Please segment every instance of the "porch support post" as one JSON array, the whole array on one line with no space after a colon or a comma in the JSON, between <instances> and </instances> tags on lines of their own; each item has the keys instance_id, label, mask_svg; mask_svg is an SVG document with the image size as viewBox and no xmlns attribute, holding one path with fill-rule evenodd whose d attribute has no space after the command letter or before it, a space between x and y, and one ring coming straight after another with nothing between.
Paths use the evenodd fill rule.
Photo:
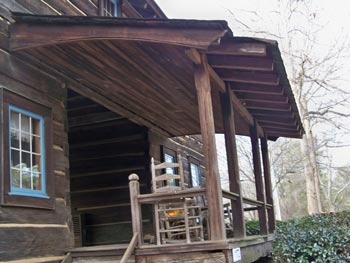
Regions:
<instances>
[{"instance_id":1,"label":"porch support post","mask_svg":"<svg viewBox=\"0 0 350 263\"><path fill-rule=\"evenodd\" d=\"M212 104L210 80L207 58L205 54L201 54L201 63L197 64L194 64L194 74L195 84L197 92L200 122L203 145L203 150L205 162L206 190L208 210L209 236L210 240L221 240L226 238L223 212L222 191L220 182L220 178L218 166L215 136L214 118Z\"/></svg>"},{"instance_id":2,"label":"porch support post","mask_svg":"<svg viewBox=\"0 0 350 263\"><path fill-rule=\"evenodd\" d=\"M226 86L226 93L221 94L221 102L223 118L225 140L227 159L229 179L230 192L236 193L240 196L235 200L231 200L232 215L233 221L234 237L237 238L244 237L245 235L244 211L243 207L243 203L240 180L239 168L237 152L236 141L236 136L234 115L234 111L232 103L232 91L229 83Z\"/></svg>"},{"instance_id":3,"label":"porch support post","mask_svg":"<svg viewBox=\"0 0 350 263\"><path fill-rule=\"evenodd\" d=\"M256 190L257 200L264 203L263 205L258 208L258 212L260 231L260 235L267 235L268 231L267 230L266 204L264 190L264 185L262 177L262 171L260 154L259 139L258 133L257 130L257 124L255 120L254 122L254 126L250 126L250 135L252 147L253 163L255 179Z\"/></svg>"},{"instance_id":4,"label":"porch support post","mask_svg":"<svg viewBox=\"0 0 350 263\"><path fill-rule=\"evenodd\" d=\"M272 187L271 178L270 165L268 149L268 142L266 136L265 138L261 138L261 147L263 164L264 172L265 187L266 199L267 204L272 206L269 206L267 211L268 221L268 227L269 233L273 233L275 229L275 222L274 209L273 198Z\"/></svg>"}]
</instances>

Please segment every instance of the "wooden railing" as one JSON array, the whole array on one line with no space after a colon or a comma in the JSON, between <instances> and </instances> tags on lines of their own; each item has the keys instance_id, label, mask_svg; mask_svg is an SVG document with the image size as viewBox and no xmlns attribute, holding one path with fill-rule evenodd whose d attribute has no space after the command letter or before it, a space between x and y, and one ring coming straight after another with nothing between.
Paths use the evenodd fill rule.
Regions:
<instances>
[{"instance_id":1,"label":"wooden railing","mask_svg":"<svg viewBox=\"0 0 350 263\"><path fill-rule=\"evenodd\" d=\"M157 203L165 203L168 205L179 202L179 200L184 200L190 198L194 198L204 196L203 201L205 198L206 188L193 188L189 189L166 192L155 193L145 194L140 194L139 177L135 174L131 174L129 177L129 184L131 205L132 219L132 224L133 232L138 233L138 243L140 246L143 245L143 237L142 220L141 205L145 204L149 204L154 205ZM157 244L160 244L160 234L162 231L165 232L168 230L161 230L159 221L155 215L155 226L156 238ZM186 228L186 234L187 238L183 242L188 243L192 241L188 238L188 222L185 222ZM183 220L187 221L191 219L187 215L187 211L184 211L184 218Z\"/></svg>"},{"instance_id":2,"label":"wooden railing","mask_svg":"<svg viewBox=\"0 0 350 263\"><path fill-rule=\"evenodd\" d=\"M253 207L246 207L244 208L244 212L252 211L260 209L272 209L274 205L268 203L253 199L245 197L242 197L242 202L245 204L251 205ZM226 198L230 200L237 201L240 197L240 195L226 190L222 190L222 194L224 198ZM264 223L266 226L268 223L268 217L264 218L262 219L264 220L259 220L260 229L265 229L262 227ZM269 229L269 233L273 233L274 229ZM233 211L231 211L232 215L230 216L235 216ZM259 233L264 235L267 233ZM271 219L274 220L274 217Z\"/></svg>"},{"instance_id":3,"label":"wooden railing","mask_svg":"<svg viewBox=\"0 0 350 263\"><path fill-rule=\"evenodd\" d=\"M134 233L132 238L120 262L121 263L127 263L127 262L131 256L137 245L138 237L139 233L135 232L137 233Z\"/></svg>"}]
</instances>

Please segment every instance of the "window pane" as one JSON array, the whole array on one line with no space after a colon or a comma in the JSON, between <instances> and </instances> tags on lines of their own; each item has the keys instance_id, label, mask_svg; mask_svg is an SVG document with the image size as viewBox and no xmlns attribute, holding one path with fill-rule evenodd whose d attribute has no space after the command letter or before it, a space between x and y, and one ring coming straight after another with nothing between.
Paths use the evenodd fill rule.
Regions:
<instances>
[{"instance_id":1,"label":"window pane","mask_svg":"<svg viewBox=\"0 0 350 263\"><path fill-rule=\"evenodd\" d=\"M19 127L19 113L12 111L11 112L10 123L10 127L13 129L17 129L18 131Z\"/></svg>"},{"instance_id":2,"label":"window pane","mask_svg":"<svg viewBox=\"0 0 350 263\"><path fill-rule=\"evenodd\" d=\"M10 129L12 130L10 131L11 141L11 147L18 148L19 148L19 131L15 130Z\"/></svg>"},{"instance_id":3,"label":"window pane","mask_svg":"<svg viewBox=\"0 0 350 263\"><path fill-rule=\"evenodd\" d=\"M31 174L29 170L27 169L23 169L22 172L22 188L25 189L31 189Z\"/></svg>"},{"instance_id":4,"label":"window pane","mask_svg":"<svg viewBox=\"0 0 350 263\"><path fill-rule=\"evenodd\" d=\"M32 118L32 134L40 136L40 121L36 119Z\"/></svg>"},{"instance_id":5,"label":"window pane","mask_svg":"<svg viewBox=\"0 0 350 263\"><path fill-rule=\"evenodd\" d=\"M30 130L29 125L30 117L29 117L25 115L21 114L21 131L29 133Z\"/></svg>"},{"instance_id":6,"label":"window pane","mask_svg":"<svg viewBox=\"0 0 350 263\"><path fill-rule=\"evenodd\" d=\"M175 157L171 155L167 154L164 154L164 158L165 162L171 163L175 163ZM175 172L174 168L166 168L166 173L172 174L176 173Z\"/></svg>"},{"instance_id":7,"label":"window pane","mask_svg":"<svg viewBox=\"0 0 350 263\"><path fill-rule=\"evenodd\" d=\"M191 163L190 166L192 182L192 186L195 187L199 187L200 185L200 179L199 170L199 166L193 163Z\"/></svg>"},{"instance_id":8,"label":"window pane","mask_svg":"<svg viewBox=\"0 0 350 263\"><path fill-rule=\"evenodd\" d=\"M23 150L30 151L30 135L27 133L23 133L22 131L21 136L21 144L22 142L21 149Z\"/></svg>"},{"instance_id":9,"label":"window pane","mask_svg":"<svg viewBox=\"0 0 350 263\"><path fill-rule=\"evenodd\" d=\"M41 144L40 137L34 136L32 138L32 151L33 153L37 153L40 154L41 152Z\"/></svg>"},{"instance_id":10,"label":"window pane","mask_svg":"<svg viewBox=\"0 0 350 263\"><path fill-rule=\"evenodd\" d=\"M11 169L12 182L12 186L18 188L20 188L20 170L16 169L11 168L13 169Z\"/></svg>"},{"instance_id":11,"label":"window pane","mask_svg":"<svg viewBox=\"0 0 350 263\"><path fill-rule=\"evenodd\" d=\"M39 155L32 155L32 171L35 172L39 172L40 174L41 170L41 156Z\"/></svg>"},{"instance_id":12,"label":"window pane","mask_svg":"<svg viewBox=\"0 0 350 263\"><path fill-rule=\"evenodd\" d=\"M42 186L41 178L41 174L37 173L33 173L33 190L42 190L41 184Z\"/></svg>"},{"instance_id":13,"label":"window pane","mask_svg":"<svg viewBox=\"0 0 350 263\"><path fill-rule=\"evenodd\" d=\"M19 167L20 161L20 152L16 150L11 150L11 168L13 167L19 169L20 169L20 165Z\"/></svg>"},{"instance_id":14,"label":"window pane","mask_svg":"<svg viewBox=\"0 0 350 263\"><path fill-rule=\"evenodd\" d=\"M21 169L24 171L28 170L29 172L30 168L30 154L25 152L22 152L22 158Z\"/></svg>"}]
</instances>

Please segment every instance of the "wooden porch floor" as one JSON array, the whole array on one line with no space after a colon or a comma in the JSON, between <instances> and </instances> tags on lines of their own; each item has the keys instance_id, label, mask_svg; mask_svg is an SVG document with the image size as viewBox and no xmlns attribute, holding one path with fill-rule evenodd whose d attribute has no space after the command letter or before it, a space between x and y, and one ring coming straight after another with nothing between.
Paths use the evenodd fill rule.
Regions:
<instances>
[{"instance_id":1,"label":"wooden porch floor","mask_svg":"<svg viewBox=\"0 0 350 263\"><path fill-rule=\"evenodd\" d=\"M232 249L237 248L241 248L242 260L243 263L253 262L261 257L265 257L272 249L272 242L274 238L274 235L270 235L266 236L253 236L242 239L230 239L219 241L215 241L195 242L187 244L143 245L135 251L136 258L141 261L135 261L135 256L132 256L128 262L180 262L178 261L173 261L181 258L181 262L192 262L193 258L200 259L206 259L211 258L215 261L224 259L227 263L232 257ZM127 248L128 244L117 244L115 245L109 245L75 248L70 250L71 260L68 262L77 263L118 263L122 257Z\"/></svg>"}]
</instances>

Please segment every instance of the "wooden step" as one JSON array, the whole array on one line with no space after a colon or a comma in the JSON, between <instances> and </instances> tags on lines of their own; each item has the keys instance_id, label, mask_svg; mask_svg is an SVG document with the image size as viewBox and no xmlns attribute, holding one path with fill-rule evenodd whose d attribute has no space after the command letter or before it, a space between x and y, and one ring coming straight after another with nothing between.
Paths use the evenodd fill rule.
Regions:
<instances>
[{"instance_id":1,"label":"wooden step","mask_svg":"<svg viewBox=\"0 0 350 263\"><path fill-rule=\"evenodd\" d=\"M71 263L119 263L123 255L127 248L127 244L122 244L120 245L107 245L99 246L83 247L71 249L70 252L72 260ZM130 263L135 263L134 255L127 261Z\"/></svg>"}]
</instances>

